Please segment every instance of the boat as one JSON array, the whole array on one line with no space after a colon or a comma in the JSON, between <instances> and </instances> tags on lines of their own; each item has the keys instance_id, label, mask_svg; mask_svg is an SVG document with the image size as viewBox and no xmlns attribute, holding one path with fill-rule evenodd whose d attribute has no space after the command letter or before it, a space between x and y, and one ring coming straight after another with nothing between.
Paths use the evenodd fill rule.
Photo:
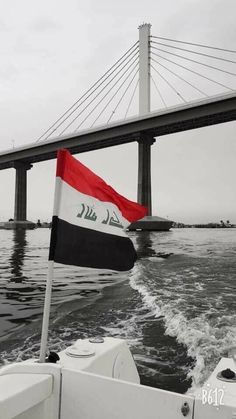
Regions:
<instances>
[{"instance_id":1,"label":"boat","mask_svg":"<svg viewBox=\"0 0 236 419\"><path fill-rule=\"evenodd\" d=\"M176 419L185 417L195 419L230 419L236 417L236 380L234 372L235 368L235 349L232 356L228 358L222 358L211 375L201 389L192 394L180 394L146 386L140 384L139 376L133 358L125 341L117 338L101 337L95 337L89 339L79 340L58 354L51 352L44 363L39 363L37 359L33 359L5 366L0 369L0 419L135 419Z\"/></svg>"},{"instance_id":2,"label":"boat","mask_svg":"<svg viewBox=\"0 0 236 419\"><path fill-rule=\"evenodd\" d=\"M0 419L179 419L185 417L193 419L227 419L236 418L236 377L235 373L236 349L231 349L228 358L222 358L202 388L192 393L181 394L141 385L137 370L134 360L126 342L122 339L96 336L89 339L79 339L65 349L58 353L52 352L46 355L47 341L54 262L65 263L65 252L70 263L71 257L67 250L72 236L68 235L67 247L60 245L59 249L63 248L62 261L59 252L55 254L55 248L62 238L58 232L55 221L52 225L50 250L48 266L48 277L45 298L40 354L40 358L7 365L0 369ZM108 209L106 218L101 217L103 229L107 228L107 222L112 232L118 228L118 235L122 226L118 217L118 209L114 209L111 217ZM117 270L127 270L127 259L129 255L133 267L135 259L132 247L127 247L128 253L121 255L124 266ZM94 206L87 205L86 220L90 227L97 219ZM82 212L74 211L74 206L70 203L76 222L81 222L82 215L85 211L84 196L82 206ZM85 255L90 264L93 260L96 268L98 263L93 252L84 246L89 253L89 257ZM58 206L62 201L62 193L58 194L59 190L57 185L55 201ZM83 171L88 169L73 160L69 172L71 180L72 167L81 166ZM67 152L62 150L59 154L59 158L68 158L70 162L72 158ZM112 261L104 257L104 263L117 263L114 254ZM141 210L137 204L130 203L130 207ZM75 264L77 266L78 253L74 252L76 257ZM58 214L58 207L54 205L55 214ZM68 199L64 201L68 210ZM80 235L76 235L77 239L81 243ZM112 233L111 240L117 239ZM65 164L57 167L65 169ZM112 188L112 196L116 192ZM74 240L72 251L76 244ZM133 222L139 218L135 216ZM64 172L60 175L66 177ZM119 201L123 198L119 195ZM123 199L126 205L128 201ZM58 233L55 240L55 232Z\"/></svg>"}]
</instances>

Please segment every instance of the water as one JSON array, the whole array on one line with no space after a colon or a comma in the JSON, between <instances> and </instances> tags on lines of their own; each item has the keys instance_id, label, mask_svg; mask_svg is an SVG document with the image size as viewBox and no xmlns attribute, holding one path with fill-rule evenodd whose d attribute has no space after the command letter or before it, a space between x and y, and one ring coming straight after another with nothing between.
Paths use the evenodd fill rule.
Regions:
<instances>
[{"instance_id":1,"label":"water","mask_svg":"<svg viewBox=\"0 0 236 419\"><path fill-rule=\"evenodd\" d=\"M230 346L236 345L236 240L236 229L176 229L170 232L156 233L129 233L138 252L139 258L131 273L117 273L56 265L55 270L49 340L50 350L60 351L79 338L97 335L120 337L126 339L134 356L143 384L183 393L201 385ZM32 231L12 231L0 230L0 365L13 361L38 356L47 266L48 247L50 231L45 228Z\"/></svg>"}]
</instances>

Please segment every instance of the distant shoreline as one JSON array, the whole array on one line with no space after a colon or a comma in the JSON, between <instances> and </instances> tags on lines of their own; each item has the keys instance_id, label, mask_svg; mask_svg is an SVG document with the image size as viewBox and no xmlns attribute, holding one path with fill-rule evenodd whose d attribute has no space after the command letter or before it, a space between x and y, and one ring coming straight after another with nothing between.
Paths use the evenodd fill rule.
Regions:
<instances>
[{"instance_id":1,"label":"distant shoreline","mask_svg":"<svg viewBox=\"0 0 236 419\"><path fill-rule=\"evenodd\" d=\"M45 228L51 228L51 224L50 222L34 223L28 222L30 225L30 229ZM0 229L9 230L14 230L17 228L15 228L14 224L14 220L10 220L12 221L0 222ZM22 222L22 228L20 225L17 229L28 229L28 228L23 227L24 222Z\"/></svg>"},{"instance_id":2,"label":"distant shoreline","mask_svg":"<svg viewBox=\"0 0 236 419\"><path fill-rule=\"evenodd\" d=\"M196 224L190 224L178 223L174 223L172 227L173 228L213 228L224 229L235 228L236 226L236 224L228 224L222 223L224 224L218 223Z\"/></svg>"},{"instance_id":3,"label":"distant shoreline","mask_svg":"<svg viewBox=\"0 0 236 419\"><path fill-rule=\"evenodd\" d=\"M219 223L209 223L203 224L205 223L192 224L188 224L176 222L174 222L172 228L207 228L222 229L236 228L236 224L226 223L223 222ZM32 223L34 224L34 228L32 229L45 228L51 228L51 223L49 222L43 222L41 223ZM0 230L12 230L15 228L10 228L9 226L10 222L8 221L6 222L0 222Z\"/></svg>"}]
</instances>

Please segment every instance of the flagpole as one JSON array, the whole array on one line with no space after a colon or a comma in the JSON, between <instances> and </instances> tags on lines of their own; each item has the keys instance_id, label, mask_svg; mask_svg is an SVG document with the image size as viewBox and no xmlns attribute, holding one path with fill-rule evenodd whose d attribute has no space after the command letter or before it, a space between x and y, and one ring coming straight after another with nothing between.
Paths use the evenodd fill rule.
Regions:
<instances>
[{"instance_id":1,"label":"flagpole","mask_svg":"<svg viewBox=\"0 0 236 419\"><path fill-rule=\"evenodd\" d=\"M48 262L48 269L46 289L44 305L43 320L41 336L40 354L39 363L44 363L45 362L47 346L49 321L50 315L51 297L52 289L54 261L50 259ZM59 208L61 192L61 184L56 177L54 197L53 216L58 216L58 212ZM55 226L52 220L51 237L51 241L52 243L52 236L54 233ZM51 243L50 244L50 251L51 249Z\"/></svg>"},{"instance_id":2,"label":"flagpole","mask_svg":"<svg viewBox=\"0 0 236 419\"><path fill-rule=\"evenodd\" d=\"M52 289L53 273L54 261L49 260L51 261L48 261L48 270L47 281L45 298L44 309L43 320L41 338L40 355L39 362L41 363L45 362L46 352L47 349L48 331L50 313L51 297Z\"/></svg>"}]
</instances>

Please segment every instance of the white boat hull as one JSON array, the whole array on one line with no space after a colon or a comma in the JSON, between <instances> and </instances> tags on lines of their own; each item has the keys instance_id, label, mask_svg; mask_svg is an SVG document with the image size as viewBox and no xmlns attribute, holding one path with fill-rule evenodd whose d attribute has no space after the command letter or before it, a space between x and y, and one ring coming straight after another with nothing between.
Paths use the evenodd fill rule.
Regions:
<instances>
[{"instance_id":1,"label":"white boat hull","mask_svg":"<svg viewBox=\"0 0 236 419\"><path fill-rule=\"evenodd\" d=\"M60 360L56 364L48 363L39 363L35 360L10 365L0 370L0 419L129 419L176 419L184 417L198 419L230 419L236 417L236 382L226 382L218 379L217 374L223 369L229 368L234 370L234 360L226 358L222 359L202 389L192 395L185 395L140 385L137 370L131 354L125 342L119 339L106 338L100 343L92 343L88 340L78 341L71 347L59 354Z\"/></svg>"}]
</instances>

